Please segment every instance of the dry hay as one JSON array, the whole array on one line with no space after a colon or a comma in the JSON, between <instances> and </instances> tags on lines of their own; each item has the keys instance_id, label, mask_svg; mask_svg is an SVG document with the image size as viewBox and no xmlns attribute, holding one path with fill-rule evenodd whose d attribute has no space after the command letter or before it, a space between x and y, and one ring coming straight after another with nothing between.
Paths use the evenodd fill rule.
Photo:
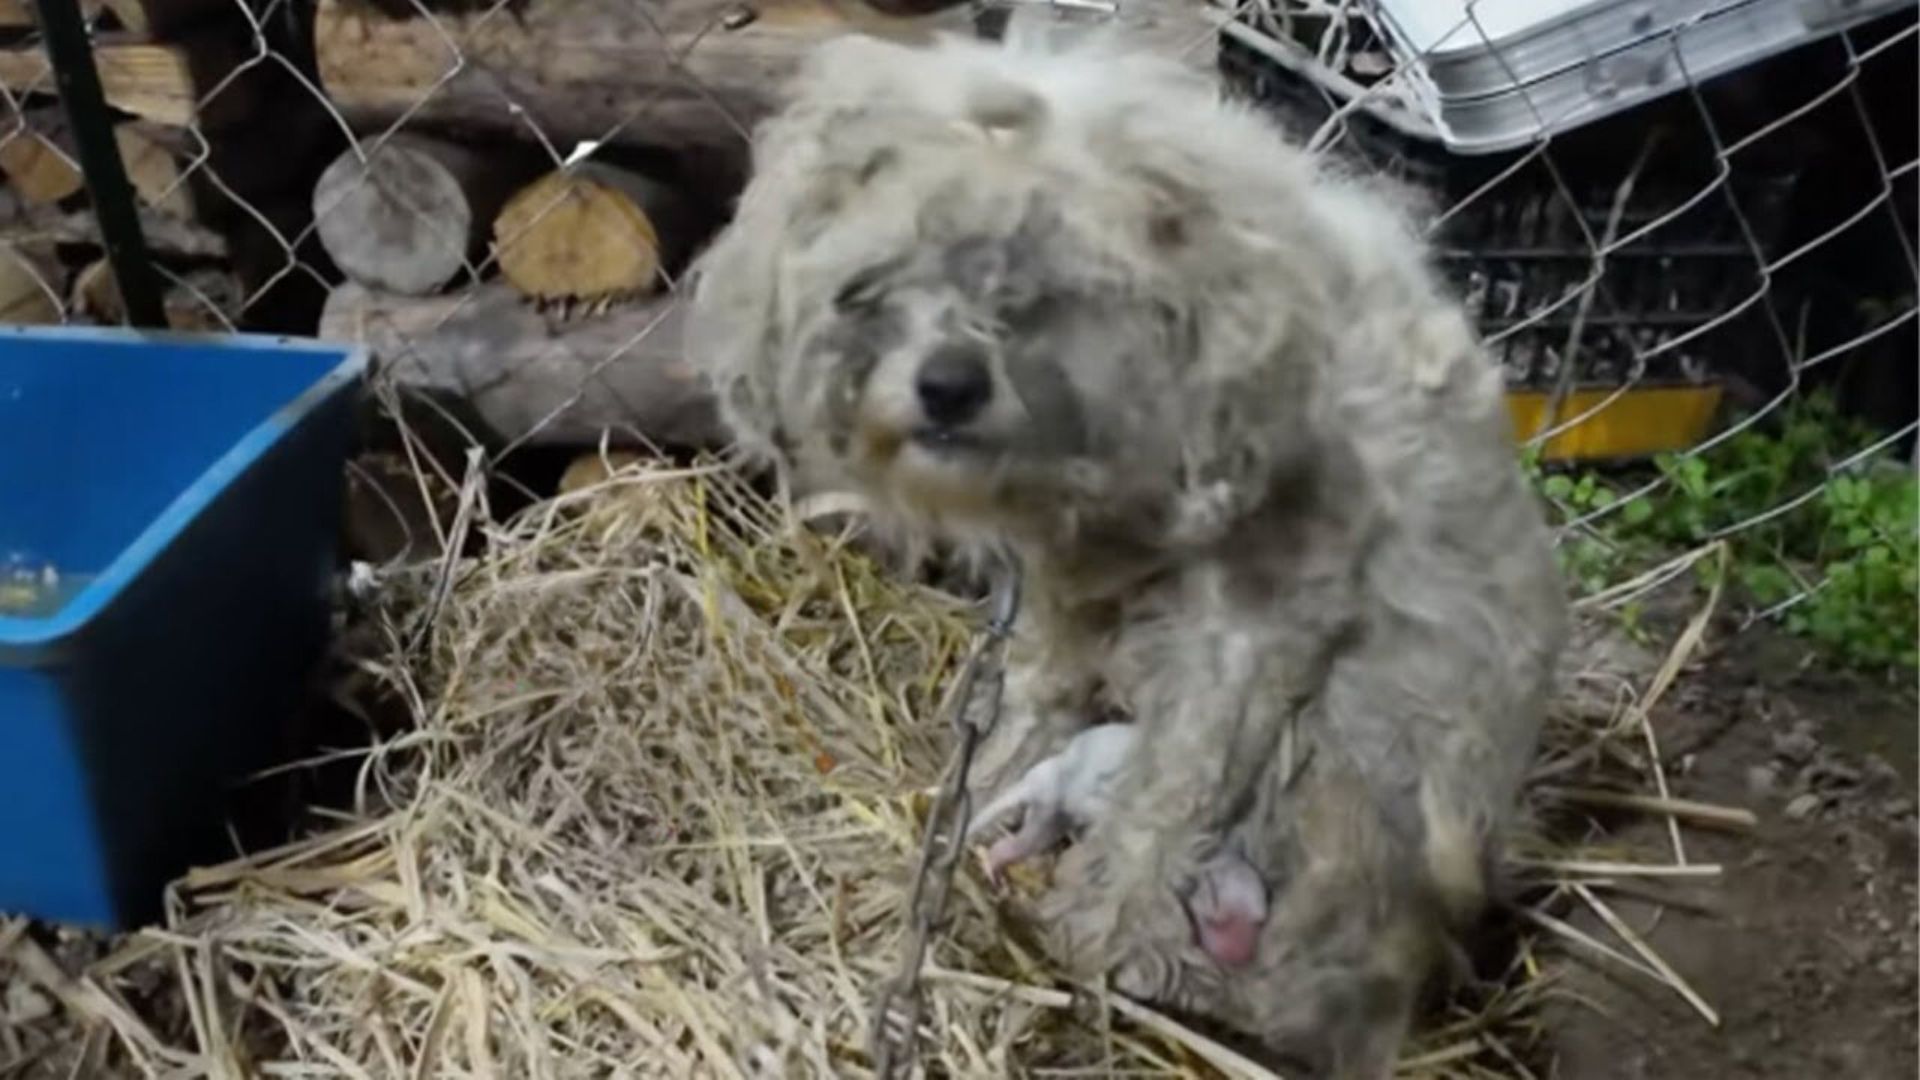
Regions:
<instances>
[{"instance_id":1,"label":"dry hay","mask_svg":"<svg viewBox=\"0 0 1920 1080\"><path fill-rule=\"evenodd\" d=\"M866 1074L865 1040L874 993L898 962L919 823L945 758L938 702L977 618L961 601L890 577L845 544L796 527L727 469L641 463L500 523L491 522L476 482L462 491L447 550L477 531L483 555L387 571L363 633L362 675L405 701L413 724L365 752L355 808L294 845L191 874L172 897L168 928L131 936L80 972L67 972L16 923L0 922L0 976L42 1006L28 1022L0 1025L0 1074L54 1075L53 1062L80 1075L432 1077L842 1076ZM1098 1066L1126 1075L1210 1075L1237 1070L1228 1053L1139 1007L1064 990L967 867L952 898L953 926L933 951L922 1049L933 1075L976 1076ZM1525 841L1520 872L1537 885L1510 972L1456 999L1408 1049L1408 1073L1433 1077L1524 1076L1542 984L1537 949L1561 943L1676 985L1636 944L1587 941L1547 910L1640 875L1710 873L1623 864L1630 854ZM1669 812L1639 689L1649 665L1604 659L1576 664L1543 753L1535 808L1595 797L1594 776L1647 778L1646 808Z\"/></svg>"}]
</instances>

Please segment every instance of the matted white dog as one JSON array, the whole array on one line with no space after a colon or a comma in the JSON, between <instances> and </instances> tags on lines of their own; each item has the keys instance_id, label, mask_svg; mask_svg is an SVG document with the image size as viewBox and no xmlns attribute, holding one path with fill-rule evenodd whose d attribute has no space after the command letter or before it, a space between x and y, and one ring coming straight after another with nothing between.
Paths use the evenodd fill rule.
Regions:
<instances>
[{"instance_id":1,"label":"matted white dog","mask_svg":"<svg viewBox=\"0 0 1920 1080\"><path fill-rule=\"evenodd\" d=\"M980 794L992 794L1062 748L1088 721L1097 688L1127 703L1140 725L1112 807L1063 858L1041 912L1062 961L1144 997L1201 1011L1258 1036L1315 1073L1384 1077L1445 939L1475 916L1536 735L1566 612L1541 515L1517 468L1497 370L1425 264L1426 250L1393 199L1314 160L1181 66L1105 48L1023 44L1016 32L1006 45L954 40L916 49L855 37L821 48L794 83L791 105L757 132L753 176L733 222L699 261L689 341L742 445L780 466L797 488L858 490L900 531L1018 552L1029 582L1010 657L1007 712L979 762ZM1251 964L1222 965L1199 944L1190 907L1199 868L1227 849L1256 869L1269 893Z\"/></svg>"}]
</instances>

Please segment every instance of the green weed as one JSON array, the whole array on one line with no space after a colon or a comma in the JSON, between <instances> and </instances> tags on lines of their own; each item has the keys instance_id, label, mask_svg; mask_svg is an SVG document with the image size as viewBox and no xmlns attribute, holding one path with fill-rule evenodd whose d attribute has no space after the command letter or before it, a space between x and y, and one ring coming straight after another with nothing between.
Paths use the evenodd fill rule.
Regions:
<instances>
[{"instance_id":1,"label":"green weed","mask_svg":"<svg viewBox=\"0 0 1920 1080\"><path fill-rule=\"evenodd\" d=\"M1829 397L1816 392L1697 455L1661 455L1647 468L1614 473L1547 471L1530 452L1525 463L1564 524L1594 518L1567 531L1559 549L1563 570L1582 591L1596 592L1675 553L1724 536L1733 554L1732 573L1749 603L1761 610L1776 610L1785 628L1810 640L1837 662L1869 669L1920 669L1920 480L1909 465L1881 457L1831 471L1875 440L1877 434L1840 414ZM1665 481L1642 493L1653 479Z\"/></svg>"}]
</instances>

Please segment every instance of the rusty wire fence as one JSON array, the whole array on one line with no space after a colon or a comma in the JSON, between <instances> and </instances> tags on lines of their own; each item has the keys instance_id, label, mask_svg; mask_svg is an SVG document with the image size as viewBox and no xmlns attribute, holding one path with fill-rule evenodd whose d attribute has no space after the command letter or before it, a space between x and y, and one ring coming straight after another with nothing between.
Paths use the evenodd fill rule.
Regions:
<instances>
[{"instance_id":1,"label":"rusty wire fence","mask_svg":"<svg viewBox=\"0 0 1920 1080\"><path fill-rule=\"evenodd\" d=\"M134 307L188 328L261 330L363 340L376 351L383 401L418 400L498 467L545 446L588 448L598 441L697 444L715 436L714 420L677 358L679 272L743 181L748 134L807 45L847 29L906 36L984 26L976 9L891 3L329 0L31 1L11 18L0 3L0 321L117 323ZM1559 513L1563 544L1583 590L1616 607L1698 562L1716 541L1752 538L1749 615L1786 615L1830 591L1878 546L1911 552L1912 528L1849 481L1894 470L1910 481L1915 428L1915 24L1911 5L1872 20L1841 20L1803 46L1707 78L1689 68L1721 24L1696 13L1635 50L1577 60L1551 94L1531 85L1439 121L1429 55L1395 55L1374 6L1349 0L1085 1L1057 17L1124 23L1192 62L1218 67L1226 91L1267 107L1313 146L1392 173L1423 193L1439 258L1509 374L1517 432ZM442 281L357 280L329 253L329 217L350 212L446 257ZM85 18L107 110L77 116L44 48L54 7ZM112 187L79 168L89 129L119 149L137 205L145 283L113 228ZM1520 82L1473 2L1448 39ZM559 222L563 241L536 263L546 285L507 280L517 245ZM426 159L448 175L422 184L379 166L416 138L439 144ZM570 250L616 264L618 245L632 244L646 281L564 265ZM1570 77L1581 101L1647 99L1591 118L1565 94Z\"/></svg>"}]
</instances>

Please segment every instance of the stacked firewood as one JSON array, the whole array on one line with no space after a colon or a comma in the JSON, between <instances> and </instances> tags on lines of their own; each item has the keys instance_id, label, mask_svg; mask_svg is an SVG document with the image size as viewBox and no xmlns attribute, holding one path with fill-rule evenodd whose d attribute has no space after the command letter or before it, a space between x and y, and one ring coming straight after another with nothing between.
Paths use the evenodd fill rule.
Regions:
<instances>
[{"instance_id":1,"label":"stacked firewood","mask_svg":"<svg viewBox=\"0 0 1920 1080\"><path fill-rule=\"evenodd\" d=\"M0 322L27 324L122 321L123 313L117 285L104 257L105 242L89 209L87 188L50 65L35 47L36 17L30 0L0 0L0 83L9 91L0 107ZM182 161L191 154L183 128L122 113L107 119L138 202L138 211L156 256L171 273L163 275L167 321L179 328L220 328L239 301L239 285L226 268L227 250L223 236L202 226ZM164 47L151 44L155 36L195 23L206 5L196 0L81 0L80 9L104 39L123 41L149 62L164 55Z\"/></svg>"},{"instance_id":2,"label":"stacked firewood","mask_svg":"<svg viewBox=\"0 0 1920 1080\"><path fill-rule=\"evenodd\" d=\"M899 37L966 27L967 10L943 2L913 13L883 11L864 0L529 0L501 9L423 11L404 0L319 0L313 32L319 82L342 120L361 136L320 174L312 194L318 237L345 280L325 305L321 336L367 343L406 382L456 399L498 438L553 444L612 440L698 445L718 435L707 395L681 357L675 281L691 254L720 222L746 174L750 127L778 103L785 80L811 45L853 30Z\"/></svg>"},{"instance_id":3,"label":"stacked firewood","mask_svg":"<svg viewBox=\"0 0 1920 1080\"><path fill-rule=\"evenodd\" d=\"M94 57L154 258L164 267L170 319L180 325L266 329L365 342L403 379L460 397L497 436L568 442L611 428L660 442L705 442L713 433L712 413L680 356L672 285L691 254L721 222L748 169L748 132L778 101L787 78L813 44L848 31L917 39L939 30L968 32L971 10L954 0L305 0L78 0L94 26ZM11 322L122 318L36 26L35 0L0 0L0 86L28 112L10 138L1 124L0 250L0 318Z\"/></svg>"},{"instance_id":4,"label":"stacked firewood","mask_svg":"<svg viewBox=\"0 0 1920 1080\"><path fill-rule=\"evenodd\" d=\"M297 64L285 63L286 9L249 0L73 0L88 25L108 116L75 119L65 108L40 24L42 0L0 0L0 322L120 322L124 320L117 283L103 256L112 237L102 237L76 150L74 123L109 125L136 197L138 217L170 325L181 329L310 332L326 294L324 253L310 235L312 178L347 140L323 99L309 91ZM319 265L322 274L301 272L302 265Z\"/></svg>"}]
</instances>

